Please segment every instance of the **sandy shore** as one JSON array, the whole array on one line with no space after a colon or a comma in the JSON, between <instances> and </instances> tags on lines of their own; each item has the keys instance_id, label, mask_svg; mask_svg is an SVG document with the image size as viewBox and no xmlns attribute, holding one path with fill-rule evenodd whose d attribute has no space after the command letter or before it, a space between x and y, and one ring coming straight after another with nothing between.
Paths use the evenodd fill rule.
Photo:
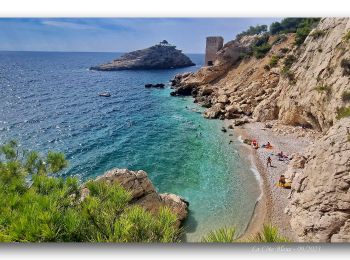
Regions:
<instances>
[{"instance_id":1,"label":"sandy shore","mask_svg":"<svg viewBox=\"0 0 350 260\"><path fill-rule=\"evenodd\" d=\"M261 178L261 182L262 194L261 198L257 203L251 220L244 234L241 238L247 238L261 230L264 223L270 223L278 228L281 234L293 241L294 235L290 227L288 215L283 212L288 202L288 197L290 190L281 188L276 185L280 176L287 170L288 161L279 161L275 154L281 151L289 156L294 153L301 152L309 146L316 136L315 132L301 128L281 125L274 121L271 121L272 128L266 128L264 123L256 122L247 124L234 128L235 133L243 139L256 139L260 145L268 142L272 143L273 149L268 149L260 148L256 150L245 144L242 145L244 150L248 150L252 160L252 164L257 168ZM266 163L268 155L271 155L273 167L267 167ZM230 120L227 120L227 125L231 124Z\"/></svg>"}]
</instances>

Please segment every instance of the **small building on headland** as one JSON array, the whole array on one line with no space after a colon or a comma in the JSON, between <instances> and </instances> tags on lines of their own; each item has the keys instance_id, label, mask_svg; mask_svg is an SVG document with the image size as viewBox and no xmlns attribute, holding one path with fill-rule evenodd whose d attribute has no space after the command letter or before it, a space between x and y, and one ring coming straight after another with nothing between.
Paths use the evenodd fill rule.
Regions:
<instances>
[{"instance_id":1,"label":"small building on headland","mask_svg":"<svg viewBox=\"0 0 350 260\"><path fill-rule=\"evenodd\" d=\"M176 46L169 43L168 41L164 40L160 42L155 46L167 47L176 48Z\"/></svg>"},{"instance_id":2,"label":"small building on headland","mask_svg":"<svg viewBox=\"0 0 350 260\"><path fill-rule=\"evenodd\" d=\"M217 57L216 54L221 48L222 50L224 40L223 37L219 36L211 36L206 38L206 43L205 62L205 66L212 66Z\"/></svg>"}]
</instances>

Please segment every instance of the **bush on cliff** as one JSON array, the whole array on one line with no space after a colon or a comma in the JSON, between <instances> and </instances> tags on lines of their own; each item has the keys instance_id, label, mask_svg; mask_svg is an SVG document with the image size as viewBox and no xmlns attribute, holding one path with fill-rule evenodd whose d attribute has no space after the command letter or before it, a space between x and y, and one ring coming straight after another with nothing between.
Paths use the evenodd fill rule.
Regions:
<instances>
[{"instance_id":1,"label":"bush on cliff","mask_svg":"<svg viewBox=\"0 0 350 260\"><path fill-rule=\"evenodd\" d=\"M269 66L272 67L274 67L278 64L279 58L280 60L279 56L273 55L270 60L269 62Z\"/></svg>"},{"instance_id":2,"label":"bush on cliff","mask_svg":"<svg viewBox=\"0 0 350 260\"><path fill-rule=\"evenodd\" d=\"M243 36L252 35L261 34L267 32L267 25L259 25L255 26L250 26L248 29L248 30L242 32L238 34L237 33L236 39L240 40Z\"/></svg>"},{"instance_id":3,"label":"bush on cliff","mask_svg":"<svg viewBox=\"0 0 350 260\"><path fill-rule=\"evenodd\" d=\"M7 144L0 146L0 242L173 242L178 240L178 231L175 225L177 217L166 208L161 209L156 216L139 207L130 205L131 195L118 184L108 184L104 182L89 182L85 185L91 192L82 200L82 191L77 178L69 177L65 179L53 176L66 167L67 163L62 153L49 152L45 158L34 152L20 151L15 141Z\"/></svg>"},{"instance_id":4,"label":"bush on cliff","mask_svg":"<svg viewBox=\"0 0 350 260\"><path fill-rule=\"evenodd\" d=\"M303 43L305 39L309 34L312 29L313 28L317 25L320 20L320 18L286 18L279 22L275 22L271 24L269 30L272 35L276 34L287 33L296 33L295 44L299 46ZM319 34L316 35L320 36Z\"/></svg>"},{"instance_id":5,"label":"bush on cliff","mask_svg":"<svg viewBox=\"0 0 350 260\"><path fill-rule=\"evenodd\" d=\"M350 106L346 107L342 107L337 110L337 114L336 119L340 120L341 118L350 117Z\"/></svg>"},{"instance_id":6,"label":"bush on cliff","mask_svg":"<svg viewBox=\"0 0 350 260\"><path fill-rule=\"evenodd\" d=\"M285 18L280 22L275 22L270 25L269 30L272 35L276 34L285 33L294 33L296 32L298 28L309 26L309 27L314 26L320 21L320 18Z\"/></svg>"}]
</instances>

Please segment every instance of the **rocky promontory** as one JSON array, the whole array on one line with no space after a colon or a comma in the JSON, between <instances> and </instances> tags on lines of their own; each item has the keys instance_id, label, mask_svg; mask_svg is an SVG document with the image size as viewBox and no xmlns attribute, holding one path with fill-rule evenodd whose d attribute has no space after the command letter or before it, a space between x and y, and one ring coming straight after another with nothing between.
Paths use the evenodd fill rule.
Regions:
<instances>
[{"instance_id":1,"label":"rocky promontory","mask_svg":"<svg viewBox=\"0 0 350 260\"><path fill-rule=\"evenodd\" d=\"M160 43L148 48L127 53L123 55L119 58L108 63L96 66L90 68L91 70L106 71L131 70L163 69L178 68L186 67L195 65L190 58L183 54L181 50L176 49L176 46L168 44L165 40Z\"/></svg>"},{"instance_id":2,"label":"rocky promontory","mask_svg":"<svg viewBox=\"0 0 350 260\"><path fill-rule=\"evenodd\" d=\"M182 221L185 220L188 214L188 209L189 203L181 197L174 194L165 193L160 195L156 190L152 183L149 179L146 172L141 170L137 171L133 171L126 169L119 169L115 168L96 178L95 181L100 181L110 183L118 183L125 189L131 193L132 199L131 203L138 205L142 207L146 210L152 213L157 213L162 206L168 207L176 216L178 220L177 225L180 226ZM85 187L82 191L82 200L89 194L89 190Z\"/></svg>"}]
</instances>

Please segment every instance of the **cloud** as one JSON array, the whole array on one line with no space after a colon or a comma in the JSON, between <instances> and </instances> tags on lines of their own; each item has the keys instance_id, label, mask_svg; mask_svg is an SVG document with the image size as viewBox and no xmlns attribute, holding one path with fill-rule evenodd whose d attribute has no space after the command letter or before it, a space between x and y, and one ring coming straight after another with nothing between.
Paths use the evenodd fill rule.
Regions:
<instances>
[{"instance_id":1,"label":"cloud","mask_svg":"<svg viewBox=\"0 0 350 260\"><path fill-rule=\"evenodd\" d=\"M41 24L49 26L57 27L66 29L83 30L94 30L101 29L97 26L95 26L86 24L78 23L63 21L47 20L43 20L45 21L41 21Z\"/></svg>"}]
</instances>

